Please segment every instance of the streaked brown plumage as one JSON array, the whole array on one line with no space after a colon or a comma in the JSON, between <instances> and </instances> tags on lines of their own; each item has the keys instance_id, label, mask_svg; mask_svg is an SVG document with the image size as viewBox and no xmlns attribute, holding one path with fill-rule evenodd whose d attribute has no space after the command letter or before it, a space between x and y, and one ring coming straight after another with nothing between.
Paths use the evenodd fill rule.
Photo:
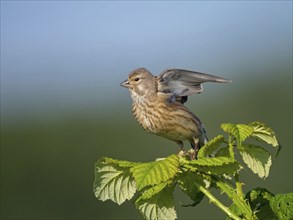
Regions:
<instances>
[{"instance_id":1,"label":"streaked brown plumage","mask_svg":"<svg viewBox=\"0 0 293 220\"><path fill-rule=\"evenodd\" d=\"M195 151L194 158L199 148L207 142L207 138L204 126L199 119L187 108L183 105L187 100L187 96L193 94L200 93L203 89L201 84L205 82L216 82L225 83L230 81L222 78L207 74L179 69L168 69L164 71L158 76L153 76L146 68L137 68L129 74L128 79L122 82L121 86L128 88L130 92L133 101L132 108L133 114L138 122L146 131L166 138L176 142L182 150L183 146L183 141L189 141L192 147Z\"/></svg>"}]
</instances>

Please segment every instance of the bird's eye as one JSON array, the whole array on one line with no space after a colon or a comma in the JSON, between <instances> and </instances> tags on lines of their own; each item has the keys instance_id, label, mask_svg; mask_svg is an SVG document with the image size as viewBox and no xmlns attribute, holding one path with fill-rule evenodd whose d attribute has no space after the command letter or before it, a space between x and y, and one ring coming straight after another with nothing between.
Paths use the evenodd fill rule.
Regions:
<instances>
[{"instance_id":1,"label":"bird's eye","mask_svg":"<svg viewBox=\"0 0 293 220\"><path fill-rule=\"evenodd\" d=\"M136 78L134 79L136 82L140 80L139 78Z\"/></svg>"}]
</instances>

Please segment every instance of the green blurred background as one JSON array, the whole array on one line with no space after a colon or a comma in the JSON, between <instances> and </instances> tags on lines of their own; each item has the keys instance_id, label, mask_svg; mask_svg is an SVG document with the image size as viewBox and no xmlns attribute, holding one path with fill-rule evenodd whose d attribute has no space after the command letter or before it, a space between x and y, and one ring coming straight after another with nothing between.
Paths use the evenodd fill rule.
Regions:
<instances>
[{"instance_id":1,"label":"green blurred background","mask_svg":"<svg viewBox=\"0 0 293 220\"><path fill-rule=\"evenodd\" d=\"M102 156L134 161L150 161L160 157L165 157L178 151L176 144L145 132L139 126L131 115L131 101L127 90L119 86L133 68L144 66L157 75L166 68L173 67L202 71L232 79L232 84L205 84L203 94L191 97L187 105L204 123L210 138L222 133L219 127L223 122L244 123L261 120L274 129L283 147L278 157L273 163L269 177L262 181L245 168L241 179L245 182L244 191L258 186L266 188L274 193L286 193L292 191L292 7L292 1L234 2L96 2L65 1L61 2L13 1L1 1L1 219L140 219L132 201L119 206L111 202L102 202L95 199L92 187L94 176L94 164ZM224 219L225 215L205 199L198 207L184 208L179 205L191 201L179 191L174 194L179 219Z\"/></svg>"}]
</instances>

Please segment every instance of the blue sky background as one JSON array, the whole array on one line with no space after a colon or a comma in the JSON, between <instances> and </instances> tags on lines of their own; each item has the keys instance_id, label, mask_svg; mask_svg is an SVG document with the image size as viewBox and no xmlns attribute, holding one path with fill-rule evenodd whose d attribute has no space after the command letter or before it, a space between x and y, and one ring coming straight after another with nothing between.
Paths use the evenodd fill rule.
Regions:
<instances>
[{"instance_id":1,"label":"blue sky background","mask_svg":"<svg viewBox=\"0 0 293 220\"><path fill-rule=\"evenodd\" d=\"M68 105L93 104L101 101L106 105L111 103L120 98L122 90L118 85L132 69L143 66L156 74L169 67L178 67L211 73L233 79L253 77L255 79L263 77L272 66L288 66L292 60L292 1L173 1L21 1L1 1L1 98L5 109L9 112L20 109L30 111L41 103L45 106L53 104Z\"/></svg>"}]
</instances>

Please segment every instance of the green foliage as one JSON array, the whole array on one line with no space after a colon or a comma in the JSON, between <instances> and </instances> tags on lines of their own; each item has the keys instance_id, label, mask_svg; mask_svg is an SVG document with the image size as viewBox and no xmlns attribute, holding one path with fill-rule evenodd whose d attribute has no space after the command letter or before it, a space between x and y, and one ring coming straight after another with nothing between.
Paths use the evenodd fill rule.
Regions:
<instances>
[{"instance_id":1,"label":"green foliage","mask_svg":"<svg viewBox=\"0 0 293 220\"><path fill-rule=\"evenodd\" d=\"M253 130L252 126L247 125L243 124L238 124L224 123L226 124L222 124L221 127L224 131L232 135L236 138L237 142L238 145L240 146L243 141L248 137L252 135L253 131Z\"/></svg>"},{"instance_id":2,"label":"green foliage","mask_svg":"<svg viewBox=\"0 0 293 220\"><path fill-rule=\"evenodd\" d=\"M198 158L205 158L212 155L215 151L216 150L218 149L220 144L224 142L224 136L222 135L218 135L218 136L214 138L202 147L200 151L198 153Z\"/></svg>"},{"instance_id":3,"label":"green foliage","mask_svg":"<svg viewBox=\"0 0 293 220\"><path fill-rule=\"evenodd\" d=\"M251 207L255 212L258 218L261 219L277 219L288 220L293 219L293 193L275 195L263 188L257 188L255 189L250 191L246 194L246 198L249 203Z\"/></svg>"},{"instance_id":4,"label":"green foliage","mask_svg":"<svg viewBox=\"0 0 293 220\"><path fill-rule=\"evenodd\" d=\"M270 168L272 164L272 159L271 154L267 150L260 146L256 146L251 144L246 145L244 142L248 137L254 138L260 141L262 141L275 147L279 147L278 143L279 143L273 130L263 123L257 122L253 122L248 125L242 124L229 124L231 123L222 124L221 126L224 130L235 138L237 148L244 162L252 172L256 174L261 178L265 179L269 174ZM235 144L233 139L229 138L229 146ZM277 149L280 150L280 148Z\"/></svg>"},{"instance_id":5,"label":"green foliage","mask_svg":"<svg viewBox=\"0 0 293 220\"><path fill-rule=\"evenodd\" d=\"M240 213L240 217L244 217L246 219L255 219L255 217L248 203L246 202L242 196L237 194L237 190L232 187L228 184L220 180L216 182L217 187L231 199L233 204L235 204L238 210L238 216Z\"/></svg>"},{"instance_id":6,"label":"green foliage","mask_svg":"<svg viewBox=\"0 0 293 220\"><path fill-rule=\"evenodd\" d=\"M288 220L293 219L293 193L289 193L287 194L280 194L276 195L271 199L270 200L270 206L277 217L280 219Z\"/></svg>"},{"instance_id":7,"label":"green foliage","mask_svg":"<svg viewBox=\"0 0 293 220\"><path fill-rule=\"evenodd\" d=\"M204 198L204 194L200 191L198 186L203 185L201 186L209 187L210 183L210 181L208 181L201 175L197 173L193 173L193 172L188 171L186 172L182 172L178 178L178 184L182 191L187 195L193 200L193 203L189 205L183 205L186 206L195 206L200 203L203 198Z\"/></svg>"},{"instance_id":8,"label":"green foliage","mask_svg":"<svg viewBox=\"0 0 293 220\"><path fill-rule=\"evenodd\" d=\"M103 158L96 162L95 173L94 191L96 197L101 200L104 201L109 199L116 203L120 205L126 200L130 200L133 196L136 190L135 183L133 178L130 174L128 167L119 166L119 163L124 164L123 162L106 158ZM110 161L115 161L116 163L108 162Z\"/></svg>"},{"instance_id":9,"label":"green foliage","mask_svg":"<svg viewBox=\"0 0 293 220\"><path fill-rule=\"evenodd\" d=\"M136 187L137 185L138 190L140 190L147 186L154 185L156 185L160 183L168 180L174 177L178 170L179 166L179 159L177 155L171 155L165 159L153 162L139 164L131 168L130 170L136 182Z\"/></svg>"},{"instance_id":10,"label":"green foliage","mask_svg":"<svg viewBox=\"0 0 293 220\"><path fill-rule=\"evenodd\" d=\"M264 123L254 122L252 123L250 123L249 126L253 128L253 130L252 137L256 137L255 138L265 142L272 145L273 147L277 147L279 144L278 140L277 139L274 131L266 125Z\"/></svg>"},{"instance_id":11,"label":"green foliage","mask_svg":"<svg viewBox=\"0 0 293 220\"><path fill-rule=\"evenodd\" d=\"M176 219L177 215L174 206L173 191L178 186L192 201L192 203L184 206L195 206L201 202L204 196L226 213L228 219L292 219L293 211L292 193L283 195L274 195L263 188L250 191L245 197L242 191L242 184L239 179L241 169L245 165L261 178L265 178L269 175L272 159L270 152L264 147L245 142L251 137L277 148L278 146L278 141L274 132L267 126L262 123L254 122L247 125L241 124L221 124L222 129L228 133L228 141L223 135L219 135L210 141L198 151L198 160L190 160L192 151L184 152L151 162L141 163L117 160L109 158L102 158L96 163L94 189L95 194L98 199L104 201L109 199L120 205L127 200L129 200L137 193L135 204L136 207L145 219ZM231 200L231 206L227 207L218 199L213 196L210 190L212 188L218 189L223 193ZM239 153L244 163L235 160L234 153Z\"/></svg>"},{"instance_id":12,"label":"green foliage","mask_svg":"<svg viewBox=\"0 0 293 220\"><path fill-rule=\"evenodd\" d=\"M257 174L260 178L264 178L268 177L269 173L269 170L272 163L272 161L270 153L265 149L259 146L249 145L242 145L240 150L239 148L240 155L241 155L243 160L246 164L252 171L253 173Z\"/></svg>"},{"instance_id":13,"label":"green foliage","mask_svg":"<svg viewBox=\"0 0 293 220\"><path fill-rule=\"evenodd\" d=\"M170 186L166 186L162 188L161 189L161 190L153 195L153 196L146 199L145 200L142 196L137 199L135 203L136 204L136 208L138 209L145 219L176 219L177 216L174 207L173 190ZM163 185L165 184L160 184Z\"/></svg>"},{"instance_id":14,"label":"green foliage","mask_svg":"<svg viewBox=\"0 0 293 220\"><path fill-rule=\"evenodd\" d=\"M192 161L188 162L189 168L194 168L194 170L196 170L204 172L208 174L218 174L216 175L225 174L232 175L239 171L241 168L240 164L236 161L235 161L228 157L216 157L212 158L200 158L197 160Z\"/></svg>"}]
</instances>

